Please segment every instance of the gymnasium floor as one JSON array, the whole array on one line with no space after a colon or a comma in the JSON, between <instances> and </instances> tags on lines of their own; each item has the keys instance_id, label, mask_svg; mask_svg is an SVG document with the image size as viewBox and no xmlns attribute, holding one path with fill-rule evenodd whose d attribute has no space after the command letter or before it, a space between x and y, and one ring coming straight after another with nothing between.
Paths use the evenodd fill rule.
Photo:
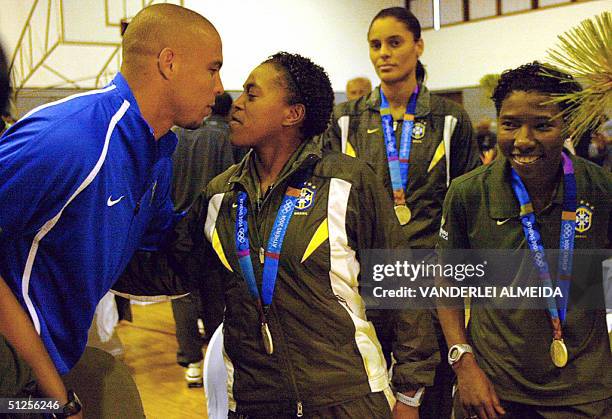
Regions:
<instances>
[{"instance_id":1,"label":"gymnasium floor","mask_svg":"<svg viewBox=\"0 0 612 419\"><path fill-rule=\"evenodd\" d=\"M192 389L188 388L183 378L184 370L176 363L175 358L177 346L175 335L175 328L170 303L159 303L147 305L131 305L134 323L123 323L117 326L117 332L125 348L123 359L130 369L140 392L147 418L157 419L192 418L207 418L206 405L203 389L199 388Z\"/></svg>"}]
</instances>

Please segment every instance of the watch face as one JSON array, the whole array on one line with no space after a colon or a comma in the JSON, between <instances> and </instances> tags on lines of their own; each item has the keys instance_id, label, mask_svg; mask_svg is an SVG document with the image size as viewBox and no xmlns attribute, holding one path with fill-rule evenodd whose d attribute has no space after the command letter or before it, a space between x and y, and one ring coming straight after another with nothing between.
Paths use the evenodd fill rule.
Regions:
<instances>
[{"instance_id":1,"label":"watch face","mask_svg":"<svg viewBox=\"0 0 612 419\"><path fill-rule=\"evenodd\" d=\"M450 353L449 356L451 360L455 360L457 358L459 351L459 349L457 348L452 348Z\"/></svg>"}]
</instances>

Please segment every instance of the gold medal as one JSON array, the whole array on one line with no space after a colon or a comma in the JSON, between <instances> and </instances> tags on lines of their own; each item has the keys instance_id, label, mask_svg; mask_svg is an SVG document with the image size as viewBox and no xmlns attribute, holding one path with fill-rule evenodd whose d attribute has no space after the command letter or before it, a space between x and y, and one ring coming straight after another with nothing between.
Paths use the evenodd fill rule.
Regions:
<instances>
[{"instance_id":1,"label":"gold medal","mask_svg":"<svg viewBox=\"0 0 612 419\"><path fill-rule=\"evenodd\" d=\"M263 322L262 324L261 322L261 331L263 343L267 354L270 355L273 353L274 348L272 338L267 322Z\"/></svg>"},{"instance_id":2,"label":"gold medal","mask_svg":"<svg viewBox=\"0 0 612 419\"><path fill-rule=\"evenodd\" d=\"M550 355L555 366L561 368L567 365L568 359L568 352L567 348L562 339L553 339L550 348Z\"/></svg>"},{"instance_id":3,"label":"gold medal","mask_svg":"<svg viewBox=\"0 0 612 419\"><path fill-rule=\"evenodd\" d=\"M411 217L411 212L409 208L405 205L396 205L394 208L397 217L400 224L403 225L407 224L410 221Z\"/></svg>"}]
</instances>

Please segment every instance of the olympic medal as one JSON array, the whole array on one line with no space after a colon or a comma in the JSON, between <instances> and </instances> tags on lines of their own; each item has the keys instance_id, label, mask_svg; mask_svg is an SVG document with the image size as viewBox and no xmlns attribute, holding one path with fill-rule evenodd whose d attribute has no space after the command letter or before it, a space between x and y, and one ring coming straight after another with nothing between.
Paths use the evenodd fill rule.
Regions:
<instances>
[{"instance_id":1,"label":"olympic medal","mask_svg":"<svg viewBox=\"0 0 612 419\"><path fill-rule=\"evenodd\" d=\"M555 366L561 368L567 365L568 359L568 352L567 348L562 339L553 339L550 348L550 355Z\"/></svg>"},{"instance_id":2,"label":"olympic medal","mask_svg":"<svg viewBox=\"0 0 612 419\"><path fill-rule=\"evenodd\" d=\"M265 322L261 324L261 331L263 343L267 354L271 355L272 354L274 349L272 337L267 322Z\"/></svg>"},{"instance_id":3,"label":"olympic medal","mask_svg":"<svg viewBox=\"0 0 612 419\"><path fill-rule=\"evenodd\" d=\"M411 210L405 205L396 205L394 208L397 217L400 224L403 225L407 224L410 220L411 218Z\"/></svg>"}]
</instances>

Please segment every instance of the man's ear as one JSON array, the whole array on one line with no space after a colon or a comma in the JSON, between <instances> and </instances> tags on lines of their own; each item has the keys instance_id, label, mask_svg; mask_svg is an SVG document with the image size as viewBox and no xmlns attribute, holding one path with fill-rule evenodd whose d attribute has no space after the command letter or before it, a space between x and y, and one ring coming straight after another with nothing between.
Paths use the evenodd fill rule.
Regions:
<instances>
[{"instance_id":1,"label":"man's ear","mask_svg":"<svg viewBox=\"0 0 612 419\"><path fill-rule=\"evenodd\" d=\"M159 72L164 79L167 80L172 79L174 75L176 70L176 65L175 61L176 55L174 51L167 47L161 50L158 56L158 61L157 63Z\"/></svg>"},{"instance_id":2,"label":"man's ear","mask_svg":"<svg viewBox=\"0 0 612 419\"><path fill-rule=\"evenodd\" d=\"M299 124L304 121L306 114L305 106L299 103L298 104L290 105L285 113L285 117L283 122L283 126L290 127Z\"/></svg>"}]
</instances>

